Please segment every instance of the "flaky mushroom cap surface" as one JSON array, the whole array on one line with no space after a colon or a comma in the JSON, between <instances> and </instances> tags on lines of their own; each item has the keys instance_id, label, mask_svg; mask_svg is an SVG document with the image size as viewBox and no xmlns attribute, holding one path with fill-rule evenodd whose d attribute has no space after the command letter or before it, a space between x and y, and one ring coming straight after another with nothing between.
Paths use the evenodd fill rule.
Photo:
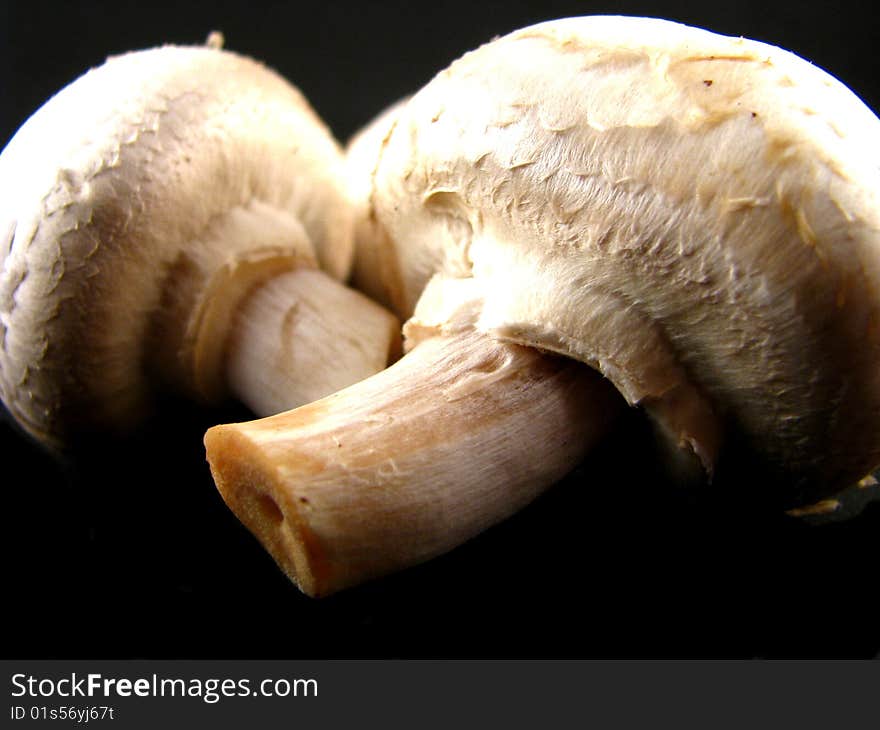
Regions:
<instances>
[{"instance_id":1,"label":"flaky mushroom cap surface","mask_svg":"<svg viewBox=\"0 0 880 730\"><path fill-rule=\"evenodd\" d=\"M36 437L49 440L78 424L123 420L139 405L147 388L143 372L149 351L170 350L196 391L216 390L210 371L223 343L214 333L223 329L239 298L262 279L301 263L321 267L340 280L348 274L352 253L352 221L342 179L340 149L299 92L281 77L252 60L212 48L166 47L113 57L60 92L26 122L0 156L0 394L13 415ZM187 311L172 344L154 335L156 312L164 307L172 315Z\"/></svg>"},{"instance_id":2,"label":"flaky mushroom cap surface","mask_svg":"<svg viewBox=\"0 0 880 730\"><path fill-rule=\"evenodd\" d=\"M880 159L876 146L880 125L872 112L839 81L792 54L758 42L721 36L666 21L619 17L586 17L550 22L518 31L468 54L441 73L386 123L368 195L370 218L389 244L357 267L359 277L410 320L409 339L456 328L463 321L499 338L562 353L589 363L611 380L630 403L644 405L670 440L695 453L711 473L724 440L737 439L805 492L841 488L880 463L880 207ZM365 139L375 145L375 129Z\"/></svg>"}]
</instances>

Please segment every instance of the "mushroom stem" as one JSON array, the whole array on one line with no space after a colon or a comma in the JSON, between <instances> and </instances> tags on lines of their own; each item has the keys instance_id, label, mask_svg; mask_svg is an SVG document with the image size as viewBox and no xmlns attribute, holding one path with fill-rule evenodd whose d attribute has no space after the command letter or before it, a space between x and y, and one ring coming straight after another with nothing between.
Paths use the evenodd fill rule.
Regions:
<instances>
[{"instance_id":1,"label":"mushroom stem","mask_svg":"<svg viewBox=\"0 0 880 730\"><path fill-rule=\"evenodd\" d=\"M276 414L330 394L381 370L399 353L400 323L392 313L339 281L347 268L342 261L324 270L315 251L316 245L300 220L282 209L258 201L225 211L202 236L192 241L166 269L152 322L148 362L170 385L210 403L234 396L260 416Z\"/></svg>"},{"instance_id":2,"label":"mushroom stem","mask_svg":"<svg viewBox=\"0 0 880 730\"><path fill-rule=\"evenodd\" d=\"M318 269L297 269L274 277L247 297L235 317L226 358L226 375L230 391L259 416L275 414L321 398L370 376L384 368L400 354L399 324L395 317L363 295L341 284Z\"/></svg>"},{"instance_id":3,"label":"mushroom stem","mask_svg":"<svg viewBox=\"0 0 880 730\"><path fill-rule=\"evenodd\" d=\"M517 511L577 465L606 430L623 402L610 384L585 365L471 332L425 340L392 367L322 400L270 418L210 428L204 440L213 476L225 501L306 594L319 597L442 554Z\"/></svg>"}]
</instances>

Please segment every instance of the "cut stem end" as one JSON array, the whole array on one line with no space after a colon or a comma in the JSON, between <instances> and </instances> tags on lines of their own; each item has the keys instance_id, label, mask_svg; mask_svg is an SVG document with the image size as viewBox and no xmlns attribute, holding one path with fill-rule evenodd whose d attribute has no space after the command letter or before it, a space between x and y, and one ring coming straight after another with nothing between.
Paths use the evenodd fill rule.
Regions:
<instances>
[{"instance_id":1,"label":"cut stem end","mask_svg":"<svg viewBox=\"0 0 880 730\"><path fill-rule=\"evenodd\" d=\"M309 595L322 596L442 554L517 511L573 469L607 431L623 403L612 386L584 365L516 345L501 343L476 333L427 340L389 369L319 401L271 418L213 428L205 435L208 459L220 493L246 526L253 531L287 574Z\"/></svg>"}]
</instances>

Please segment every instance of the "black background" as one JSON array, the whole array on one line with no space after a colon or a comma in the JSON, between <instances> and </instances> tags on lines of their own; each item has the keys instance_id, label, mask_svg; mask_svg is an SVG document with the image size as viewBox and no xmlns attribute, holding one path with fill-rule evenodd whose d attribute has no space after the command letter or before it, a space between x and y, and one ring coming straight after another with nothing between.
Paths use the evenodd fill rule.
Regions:
<instances>
[{"instance_id":1,"label":"black background","mask_svg":"<svg viewBox=\"0 0 880 730\"><path fill-rule=\"evenodd\" d=\"M848 523L815 526L702 493L676 491L654 473L637 413L623 434L607 443L591 462L515 518L431 563L318 602L300 595L222 503L211 481L200 440L206 427L218 421L248 417L241 409L207 410L166 398L155 417L136 433L112 438L62 464L50 458L5 420L1 424L4 605L3 656L17 658L653 657L875 657L880 649L880 622L873 599L880 541L880 505L874 504ZM539 20L578 14L617 13L665 17L782 45L824 67L850 85L873 109L880 109L875 53L879 36L872 3L674 2L560 2L404 3L130 2L46 3L3 0L0 6L0 140L2 144L47 97L109 54L166 43L201 43L212 28L224 31L227 47L259 58L296 83L342 140L389 103L420 87L455 57L492 37Z\"/></svg>"}]
</instances>

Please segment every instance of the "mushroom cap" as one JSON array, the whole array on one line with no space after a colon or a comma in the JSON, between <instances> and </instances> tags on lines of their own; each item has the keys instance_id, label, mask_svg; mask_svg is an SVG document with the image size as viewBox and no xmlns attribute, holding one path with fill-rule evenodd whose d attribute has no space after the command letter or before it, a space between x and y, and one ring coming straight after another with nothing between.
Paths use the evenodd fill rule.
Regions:
<instances>
[{"instance_id":1,"label":"mushroom cap","mask_svg":"<svg viewBox=\"0 0 880 730\"><path fill-rule=\"evenodd\" d=\"M567 355L590 364L612 381L628 402L644 406L662 434L713 472L733 443L757 455L795 501L842 488L880 463L880 164L878 119L851 91L827 73L777 47L655 19L602 16L552 21L514 32L464 56L352 144L355 160L366 156L360 146L371 146L377 157L369 167L368 223L360 223L360 237L381 236L381 244L363 245L356 268L358 284L411 318L406 330L411 340L460 326L473 326L498 338Z\"/></svg>"},{"instance_id":2,"label":"mushroom cap","mask_svg":"<svg viewBox=\"0 0 880 730\"><path fill-rule=\"evenodd\" d=\"M319 266L340 280L348 275L353 254L353 221L342 172L344 161L338 145L300 93L281 77L253 60L214 48L169 46L113 57L57 93L23 125L0 156L0 397L21 425L34 436L57 445L76 429L125 423L139 413L150 390L150 362L186 383L183 387L211 397L221 386L216 363L223 353L223 334L237 302L261 280L300 264Z\"/></svg>"}]
</instances>

